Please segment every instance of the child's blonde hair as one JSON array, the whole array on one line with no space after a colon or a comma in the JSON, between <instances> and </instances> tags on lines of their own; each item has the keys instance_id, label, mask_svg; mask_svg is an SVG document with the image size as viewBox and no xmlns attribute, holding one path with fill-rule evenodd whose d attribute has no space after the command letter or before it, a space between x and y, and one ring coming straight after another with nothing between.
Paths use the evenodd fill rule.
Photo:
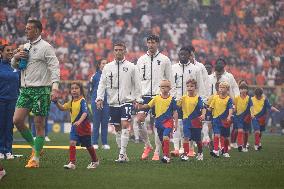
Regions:
<instances>
[{"instance_id":1,"label":"child's blonde hair","mask_svg":"<svg viewBox=\"0 0 284 189\"><path fill-rule=\"evenodd\" d=\"M225 81L223 81L219 83L219 89L220 87L224 87L228 89L230 88L230 87L229 83Z\"/></svg>"},{"instance_id":2,"label":"child's blonde hair","mask_svg":"<svg viewBox=\"0 0 284 189\"><path fill-rule=\"evenodd\" d=\"M165 79L161 80L160 84L160 86L162 82L167 82L168 83L170 88L171 88L171 84L170 80Z\"/></svg>"}]
</instances>

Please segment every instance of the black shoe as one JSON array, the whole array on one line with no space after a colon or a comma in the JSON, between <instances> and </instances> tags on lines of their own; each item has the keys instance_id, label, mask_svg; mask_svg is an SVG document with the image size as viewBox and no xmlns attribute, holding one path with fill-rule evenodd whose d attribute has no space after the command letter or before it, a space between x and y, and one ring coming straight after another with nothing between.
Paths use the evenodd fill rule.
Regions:
<instances>
[{"instance_id":1,"label":"black shoe","mask_svg":"<svg viewBox=\"0 0 284 189\"><path fill-rule=\"evenodd\" d=\"M242 152L242 146L238 146L238 151L241 152Z\"/></svg>"}]
</instances>

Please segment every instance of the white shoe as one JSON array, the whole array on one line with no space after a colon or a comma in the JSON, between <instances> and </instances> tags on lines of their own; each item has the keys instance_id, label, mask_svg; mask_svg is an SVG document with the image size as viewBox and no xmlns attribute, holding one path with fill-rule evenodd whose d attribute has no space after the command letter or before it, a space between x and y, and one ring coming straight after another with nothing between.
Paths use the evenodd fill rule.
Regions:
<instances>
[{"instance_id":1,"label":"white shoe","mask_svg":"<svg viewBox=\"0 0 284 189\"><path fill-rule=\"evenodd\" d=\"M259 146L257 145L254 146L255 151L258 151L259 150Z\"/></svg>"},{"instance_id":2,"label":"white shoe","mask_svg":"<svg viewBox=\"0 0 284 189\"><path fill-rule=\"evenodd\" d=\"M117 160L114 161L116 162L120 162L121 163L126 162L130 161L129 160L126 154L119 154L119 156Z\"/></svg>"},{"instance_id":3,"label":"white shoe","mask_svg":"<svg viewBox=\"0 0 284 189\"><path fill-rule=\"evenodd\" d=\"M4 159L5 157L6 156L2 153L0 153L0 160Z\"/></svg>"},{"instance_id":4,"label":"white shoe","mask_svg":"<svg viewBox=\"0 0 284 189\"><path fill-rule=\"evenodd\" d=\"M248 152L248 149L246 148L242 148L242 152Z\"/></svg>"},{"instance_id":5,"label":"white shoe","mask_svg":"<svg viewBox=\"0 0 284 189\"><path fill-rule=\"evenodd\" d=\"M15 158L13 154L9 153L6 153L6 158L7 160L14 159Z\"/></svg>"},{"instance_id":6,"label":"white shoe","mask_svg":"<svg viewBox=\"0 0 284 189\"><path fill-rule=\"evenodd\" d=\"M230 157L229 153L225 153L224 152L223 157L227 158L231 158Z\"/></svg>"},{"instance_id":7,"label":"white shoe","mask_svg":"<svg viewBox=\"0 0 284 189\"><path fill-rule=\"evenodd\" d=\"M238 147L237 143L231 143L230 146L235 149L239 148Z\"/></svg>"},{"instance_id":8,"label":"white shoe","mask_svg":"<svg viewBox=\"0 0 284 189\"><path fill-rule=\"evenodd\" d=\"M94 144L93 146L96 151L99 147L97 144Z\"/></svg>"},{"instance_id":9,"label":"white shoe","mask_svg":"<svg viewBox=\"0 0 284 189\"><path fill-rule=\"evenodd\" d=\"M187 154L184 153L180 155L181 161L188 161L189 157L188 158Z\"/></svg>"},{"instance_id":10,"label":"white shoe","mask_svg":"<svg viewBox=\"0 0 284 189\"><path fill-rule=\"evenodd\" d=\"M196 157L197 160L202 161L203 161L203 153L198 153L198 155Z\"/></svg>"},{"instance_id":11,"label":"white shoe","mask_svg":"<svg viewBox=\"0 0 284 189\"><path fill-rule=\"evenodd\" d=\"M95 162L91 162L87 167L87 169L94 169L98 167L99 165L99 161Z\"/></svg>"},{"instance_id":12,"label":"white shoe","mask_svg":"<svg viewBox=\"0 0 284 189\"><path fill-rule=\"evenodd\" d=\"M45 140L46 142L50 142L51 141L49 137L47 136L45 136Z\"/></svg>"},{"instance_id":13,"label":"white shoe","mask_svg":"<svg viewBox=\"0 0 284 189\"><path fill-rule=\"evenodd\" d=\"M219 151L217 151L213 150L213 156L218 158L219 156Z\"/></svg>"},{"instance_id":14,"label":"white shoe","mask_svg":"<svg viewBox=\"0 0 284 189\"><path fill-rule=\"evenodd\" d=\"M166 164L170 163L170 158L166 156L162 156L164 157L160 160L164 163L168 163Z\"/></svg>"},{"instance_id":15,"label":"white shoe","mask_svg":"<svg viewBox=\"0 0 284 189\"><path fill-rule=\"evenodd\" d=\"M110 146L107 144L103 145L102 144L102 149L106 150L110 150Z\"/></svg>"},{"instance_id":16,"label":"white shoe","mask_svg":"<svg viewBox=\"0 0 284 189\"><path fill-rule=\"evenodd\" d=\"M64 165L65 170L66 169L74 169L72 170L76 169L76 165L71 162L68 163L70 164Z\"/></svg>"},{"instance_id":17,"label":"white shoe","mask_svg":"<svg viewBox=\"0 0 284 189\"><path fill-rule=\"evenodd\" d=\"M0 171L0 180L6 175L6 171L3 169L4 170Z\"/></svg>"}]
</instances>

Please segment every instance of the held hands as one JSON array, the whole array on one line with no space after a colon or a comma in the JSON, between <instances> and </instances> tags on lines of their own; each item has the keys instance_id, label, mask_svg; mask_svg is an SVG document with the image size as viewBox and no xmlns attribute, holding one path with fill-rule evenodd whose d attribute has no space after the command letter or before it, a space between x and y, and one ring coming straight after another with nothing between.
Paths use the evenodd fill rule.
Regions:
<instances>
[{"instance_id":1,"label":"held hands","mask_svg":"<svg viewBox=\"0 0 284 189\"><path fill-rule=\"evenodd\" d=\"M57 89L52 89L51 94L51 101L55 103L58 101L59 97L59 90Z\"/></svg>"},{"instance_id":2,"label":"held hands","mask_svg":"<svg viewBox=\"0 0 284 189\"><path fill-rule=\"evenodd\" d=\"M102 110L103 106L103 100L99 99L98 101L97 99L96 106L97 104L97 109Z\"/></svg>"},{"instance_id":3,"label":"held hands","mask_svg":"<svg viewBox=\"0 0 284 189\"><path fill-rule=\"evenodd\" d=\"M73 125L77 127L78 126L82 123L78 121L74 122Z\"/></svg>"},{"instance_id":4,"label":"held hands","mask_svg":"<svg viewBox=\"0 0 284 189\"><path fill-rule=\"evenodd\" d=\"M203 114L199 117L200 121L204 121L205 119L205 114L204 116Z\"/></svg>"},{"instance_id":5,"label":"held hands","mask_svg":"<svg viewBox=\"0 0 284 189\"><path fill-rule=\"evenodd\" d=\"M227 121L230 122L232 118L231 119L231 115L230 114L227 118Z\"/></svg>"}]
</instances>

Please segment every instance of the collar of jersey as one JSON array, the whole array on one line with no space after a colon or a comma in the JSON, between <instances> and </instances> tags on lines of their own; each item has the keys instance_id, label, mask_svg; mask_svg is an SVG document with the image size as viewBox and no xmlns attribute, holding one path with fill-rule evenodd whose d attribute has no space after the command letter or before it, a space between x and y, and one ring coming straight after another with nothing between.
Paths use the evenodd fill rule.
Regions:
<instances>
[{"instance_id":1,"label":"collar of jersey","mask_svg":"<svg viewBox=\"0 0 284 189\"><path fill-rule=\"evenodd\" d=\"M41 40L41 36L39 36L36 40L32 42L30 41L31 44L34 45L40 41Z\"/></svg>"},{"instance_id":2,"label":"collar of jersey","mask_svg":"<svg viewBox=\"0 0 284 189\"><path fill-rule=\"evenodd\" d=\"M155 57L153 58L157 57L160 52L157 50L157 51L153 57ZM150 56L149 51L147 51L147 54L150 58L151 56L151 54Z\"/></svg>"},{"instance_id":3,"label":"collar of jersey","mask_svg":"<svg viewBox=\"0 0 284 189\"><path fill-rule=\"evenodd\" d=\"M181 66L184 66L182 65L187 66L191 64L189 60L189 62L185 64L183 64L179 62L177 63Z\"/></svg>"}]
</instances>

